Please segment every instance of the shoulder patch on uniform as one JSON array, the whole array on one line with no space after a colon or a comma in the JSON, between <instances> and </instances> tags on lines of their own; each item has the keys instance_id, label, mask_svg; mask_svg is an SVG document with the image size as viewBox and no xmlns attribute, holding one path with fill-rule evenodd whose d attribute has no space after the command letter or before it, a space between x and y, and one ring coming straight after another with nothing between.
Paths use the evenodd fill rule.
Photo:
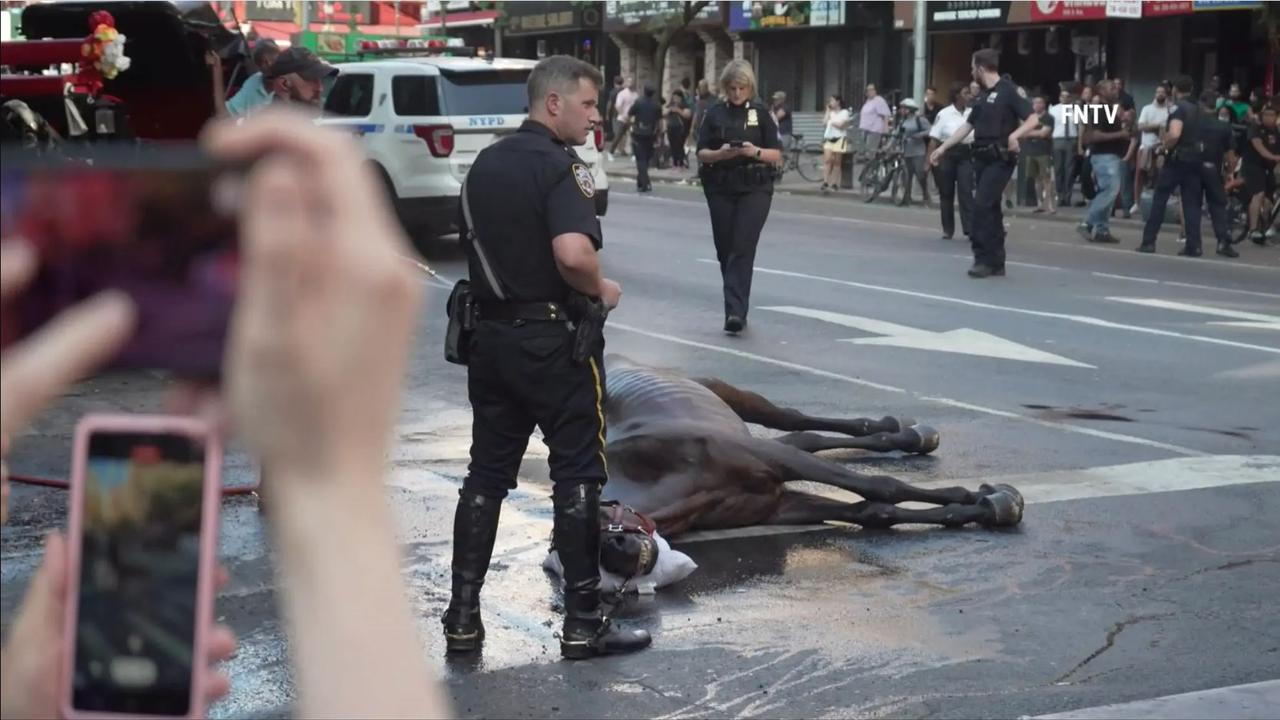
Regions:
<instances>
[{"instance_id":1,"label":"shoulder patch on uniform","mask_svg":"<svg viewBox=\"0 0 1280 720\"><path fill-rule=\"evenodd\" d=\"M582 194L587 198L593 198L595 191L594 180L590 170L585 164L575 162L572 166L572 172L575 180Z\"/></svg>"}]
</instances>

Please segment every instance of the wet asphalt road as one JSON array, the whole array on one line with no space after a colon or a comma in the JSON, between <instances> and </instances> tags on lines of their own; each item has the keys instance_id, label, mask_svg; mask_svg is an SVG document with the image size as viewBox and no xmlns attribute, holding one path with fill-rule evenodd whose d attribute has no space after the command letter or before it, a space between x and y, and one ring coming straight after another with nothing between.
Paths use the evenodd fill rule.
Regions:
<instances>
[{"instance_id":1,"label":"wet asphalt road","mask_svg":"<svg viewBox=\"0 0 1280 720\"><path fill-rule=\"evenodd\" d=\"M1245 248L1247 263L1138 256L1127 248L1086 247L1065 224L1012 219L1009 277L979 282L964 277L966 247L939 240L930 215L819 200L778 198L760 249L749 332L731 339L721 333L719 282L705 211L695 191L668 187L642 199L616 189L606 228L605 271L624 285L624 300L608 331L609 351L695 375L713 375L819 416L911 416L942 431L942 447L930 458L832 453L854 469L894 474L911 482L975 485L992 477L1015 476L1029 503L1024 524L1014 531L907 529L872 533L850 528L706 538L677 545L700 565L684 583L625 605L618 613L654 631L655 648L636 657L572 664L558 659L556 586L542 570L551 520L544 447L534 442L522 472L522 487L508 500L484 598L489 639L482 658L440 665L460 715L478 717L1017 717L1280 677L1280 631L1275 628L1274 599L1280 591L1280 251ZM444 288L433 285L388 479L404 542L405 572L420 611L425 654L443 657L437 619L448 600L449 526L470 440L463 371L440 359ZM216 610L240 634L242 650L228 665L235 691L211 711L218 717L285 715L292 695L281 625L275 615L271 552L253 499L225 501L221 553L233 577ZM162 381L150 374L112 374L84 384L15 445L13 471L65 476L71 424L88 409L144 411L157 408ZM18 487L4 541L0 612L6 627L35 563L40 534L64 522L62 492ZM450 280L463 268L455 248L444 241L428 250L432 265ZM252 482L252 463L233 449L226 472L230 484Z\"/></svg>"}]
</instances>

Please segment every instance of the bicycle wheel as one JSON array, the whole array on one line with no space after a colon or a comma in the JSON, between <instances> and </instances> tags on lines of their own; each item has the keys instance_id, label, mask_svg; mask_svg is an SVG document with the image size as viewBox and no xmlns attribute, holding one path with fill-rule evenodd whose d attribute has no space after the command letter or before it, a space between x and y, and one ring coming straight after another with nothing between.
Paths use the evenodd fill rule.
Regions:
<instances>
[{"instance_id":1,"label":"bicycle wheel","mask_svg":"<svg viewBox=\"0 0 1280 720\"><path fill-rule=\"evenodd\" d=\"M893 204L902 204L905 200L907 193L914 178L905 165L900 165L893 176L891 186L891 197Z\"/></svg>"},{"instance_id":2,"label":"bicycle wheel","mask_svg":"<svg viewBox=\"0 0 1280 720\"><path fill-rule=\"evenodd\" d=\"M862 169L858 177L859 190L864 196L868 194L875 185L875 176L881 164L879 158L874 158L863 165Z\"/></svg>"},{"instance_id":3,"label":"bicycle wheel","mask_svg":"<svg viewBox=\"0 0 1280 720\"><path fill-rule=\"evenodd\" d=\"M819 182L824 180L823 171L823 155L819 152L812 152L810 148L796 151L795 162L795 167L801 177L808 182Z\"/></svg>"},{"instance_id":4,"label":"bicycle wheel","mask_svg":"<svg viewBox=\"0 0 1280 720\"><path fill-rule=\"evenodd\" d=\"M873 179L874 184L870 192L867 196L864 202L869 203L873 203L883 192L889 188L894 178L897 174L897 168L889 163L883 163Z\"/></svg>"}]
</instances>

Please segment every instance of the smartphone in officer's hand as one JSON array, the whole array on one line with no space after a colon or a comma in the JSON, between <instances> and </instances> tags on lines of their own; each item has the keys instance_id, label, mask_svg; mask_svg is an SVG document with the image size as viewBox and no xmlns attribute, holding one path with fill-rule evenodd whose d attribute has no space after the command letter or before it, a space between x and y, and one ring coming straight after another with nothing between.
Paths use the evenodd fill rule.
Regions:
<instances>
[{"instance_id":1,"label":"smartphone in officer's hand","mask_svg":"<svg viewBox=\"0 0 1280 720\"><path fill-rule=\"evenodd\" d=\"M0 321L0 346L5 346L34 331L64 309L102 290L119 289L130 295L138 309L136 332L112 363L113 367L163 369L189 379L217 379L238 278L238 214L242 173L217 166L193 145L164 145L141 148L94 147L92 160L37 157L10 146L4 150L0 173L0 234L6 239L21 238L35 250L39 259L38 273L22 296L5 305Z\"/></svg>"},{"instance_id":2,"label":"smartphone in officer's hand","mask_svg":"<svg viewBox=\"0 0 1280 720\"><path fill-rule=\"evenodd\" d=\"M212 626L222 454L217 434L205 421L183 417L98 415L85 417L76 427L72 465L68 537L68 587L60 687L62 716L67 719L126 717L205 718L207 635Z\"/></svg>"},{"instance_id":3,"label":"smartphone in officer's hand","mask_svg":"<svg viewBox=\"0 0 1280 720\"><path fill-rule=\"evenodd\" d=\"M732 148L742 148L744 145L744 141L740 140L730 140L728 144Z\"/></svg>"}]
</instances>

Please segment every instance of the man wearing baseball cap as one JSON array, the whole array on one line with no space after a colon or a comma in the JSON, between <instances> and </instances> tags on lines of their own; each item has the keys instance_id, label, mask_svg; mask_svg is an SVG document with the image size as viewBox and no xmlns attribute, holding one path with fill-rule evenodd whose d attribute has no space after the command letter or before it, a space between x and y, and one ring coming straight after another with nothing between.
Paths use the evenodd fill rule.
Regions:
<instances>
[{"instance_id":1,"label":"man wearing baseball cap","mask_svg":"<svg viewBox=\"0 0 1280 720\"><path fill-rule=\"evenodd\" d=\"M268 84L274 96L273 102L319 108L324 87L322 82L327 78L337 74L338 70L322 60L309 50L301 47L292 47L282 51L265 75Z\"/></svg>"}]
</instances>

